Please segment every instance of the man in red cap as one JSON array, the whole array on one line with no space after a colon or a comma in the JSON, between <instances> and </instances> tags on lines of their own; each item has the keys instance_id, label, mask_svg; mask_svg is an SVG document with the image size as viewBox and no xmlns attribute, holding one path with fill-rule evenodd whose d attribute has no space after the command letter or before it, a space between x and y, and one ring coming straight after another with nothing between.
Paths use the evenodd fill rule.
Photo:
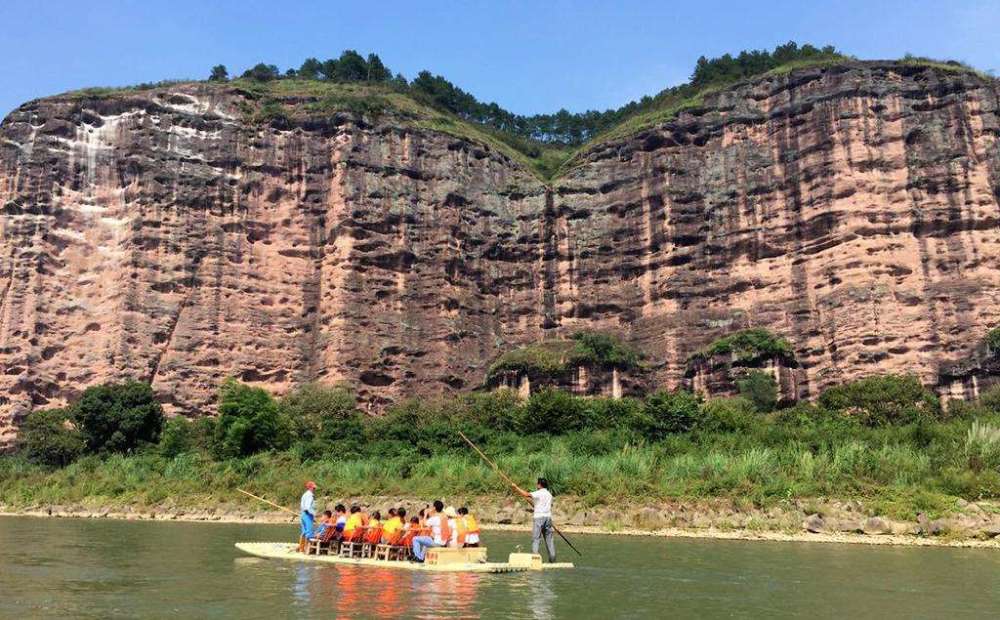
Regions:
<instances>
[{"instance_id":1,"label":"man in red cap","mask_svg":"<svg viewBox=\"0 0 1000 620\"><path fill-rule=\"evenodd\" d=\"M316 513L315 506L314 491L317 485L312 481L308 481L304 484L306 489L301 498L300 502L301 526L301 530L298 551L304 554L309 539L313 532L313 527Z\"/></svg>"}]
</instances>

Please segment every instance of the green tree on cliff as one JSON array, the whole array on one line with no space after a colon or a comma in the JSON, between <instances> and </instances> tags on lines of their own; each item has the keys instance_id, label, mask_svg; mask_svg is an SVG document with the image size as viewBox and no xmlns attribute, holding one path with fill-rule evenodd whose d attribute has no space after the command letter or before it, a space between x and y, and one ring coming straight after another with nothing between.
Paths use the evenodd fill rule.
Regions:
<instances>
[{"instance_id":1,"label":"green tree on cliff","mask_svg":"<svg viewBox=\"0 0 1000 620\"><path fill-rule=\"evenodd\" d=\"M227 69L225 65L220 64L213 67L210 74L209 81L222 82L227 81L229 77Z\"/></svg>"},{"instance_id":2,"label":"green tree on cliff","mask_svg":"<svg viewBox=\"0 0 1000 620\"><path fill-rule=\"evenodd\" d=\"M303 79L314 80L320 79L323 65L318 59L310 57L305 60L300 66L297 73L298 77Z\"/></svg>"},{"instance_id":3,"label":"green tree on cliff","mask_svg":"<svg viewBox=\"0 0 1000 620\"><path fill-rule=\"evenodd\" d=\"M373 53L368 55L366 63L367 69L367 81L372 82L384 82L389 81L392 77L392 73L382 62L378 55Z\"/></svg>"},{"instance_id":4,"label":"green tree on cliff","mask_svg":"<svg viewBox=\"0 0 1000 620\"><path fill-rule=\"evenodd\" d=\"M244 72L242 76L243 78L257 81L269 81L277 79L281 76L279 70L276 65L269 65L262 63L258 63L258 64Z\"/></svg>"}]
</instances>

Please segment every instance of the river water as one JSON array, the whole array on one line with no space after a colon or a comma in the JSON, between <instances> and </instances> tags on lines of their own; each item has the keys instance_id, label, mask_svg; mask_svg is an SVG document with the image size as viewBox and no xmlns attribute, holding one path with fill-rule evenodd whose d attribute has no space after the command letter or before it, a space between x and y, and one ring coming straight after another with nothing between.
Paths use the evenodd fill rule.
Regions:
<instances>
[{"instance_id":1,"label":"river water","mask_svg":"<svg viewBox=\"0 0 1000 620\"><path fill-rule=\"evenodd\" d=\"M853 545L588 536L573 537L585 557L577 558L563 544L560 559L578 563L575 570L499 575L422 574L385 569L327 566L259 559L242 555L232 543L247 540L291 540L295 526L144 522L0 517L0 618L477 618L740 618L823 617L862 618L985 618L1000 615L1000 553L986 549L898 548ZM485 533L492 559L504 558L516 545L529 543L527 534Z\"/></svg>"}]
</instances>

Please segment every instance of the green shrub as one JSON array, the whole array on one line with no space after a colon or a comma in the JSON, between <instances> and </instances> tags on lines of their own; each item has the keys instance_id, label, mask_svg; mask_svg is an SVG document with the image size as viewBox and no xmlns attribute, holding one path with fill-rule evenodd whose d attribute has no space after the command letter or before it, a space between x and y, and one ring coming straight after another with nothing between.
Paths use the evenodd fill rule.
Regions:
<instances>
[{"instance_id":1,"label":"green shrub","mask_svg":"<svg viewBox=\"0 0 1000 620\"><path fill-rule=\"evenodd\" d=\"M227 458L251 455L262 451L282 449L288 446L290 437L288 421L281 415L278 405L267 391L240 383L232 379L227 379L220 388L219 405L219 414L214 434L213 450L218 457Z\"/></svg>"},{"instance_id":2,"label":"green shrub","mask_svg":"<svg viewBox=\"0 0 1000 620\"><path fill-rule=\"evenodd\" d=\"M506 372L524 373L532 377L536 376L557 377L564 375L568 370L567 359L572 348L572 343L565 341L547 341L514 349L503 354L491 365L487 372L487 380L492 381L500 374Z\"/></svg>"},{"instance_id":3,"label":"green shrub","mask_svg":"<svg viewBox=\"0 0 1000 620\"><path fill-rule=\"evenodd\" d=\"M587 409L581 400L564 391L552 389L542 389L532 395L521 409L521 420L518 429L523 433L539 433L560 434L586 427L587 423Z\"/></svg>"},{"instance_id":4,"label":"green shrub","mask_svg":"<svg viewBox=\"0 0 1000 620\"><path fill-rule=\"evenodd\" d=\"M181 454L194 450L196 428L192 422L180 415L167 420L163 428L159 445L159 451L164 457L173 458Z\"/></svg>"},{"instance_id":5,"label":"green shrub","mask_svg":"<svg viewBox=\"0 0 1000 620\"><path fill-rule=\"evenodd\" d=\"M158 442L164 419L162 407L156 400L150 384L133 381L128 381L120 384L108 384L87 388L79 400L71 406L72 419L83 437L88 453L132 453L140 447Z\"/></svg>"},{"instance_id":6,"label":"green shrub","mask_svg":"<svg viewBox=\"0 0 1000 620\"><path fill-rule=\"evenodd\" d=\"M1000 327L997 327L990 330L985 337L984 341L991 351L996 352L1000 351Z\"/></svg>"},{"instance_id":7,"label":"green shrub","mask_svg":"<svg viewBox=\"0 0 1000 620\"><path fill-rule=\"evenodd\" d=\"M692 356L691 360L710 358L717 355L733 355L739 361L749 361L765 357L789 359L794 359L794 352L791 345L786 339L776 336L767 329L759 328L753 328L738 331L715 340L706 347Z\"/></svg>"},{"instance_id":8,"label":"green shrub","mask_svg":"<svg viewBox=\"0 0 1000 620\"><path fill-rule=\"evenodd\" d=\"M639 366L639 354L633 349L625 345L612 335L596 332L583 331L575 333L571 338L576 342L570 354L570 362L574 365L586 365L599 366L605 368L631 369Z\"/></svg>"},{"instance_id":9,"label":"green shrub","mask_svg":"<svg viewBox=\"0 0 1000 620\"><path fill-rule=\"evenodd\" d=\"M995 414L1000 414L1000 385L984 390L980 395L979 404L987 410Z\"/></svg>"},{"instance_id":10,"label":"green shrub","mask_svg":"<svg viewBox=\"0 0 1000 620\"><path fill-rule=\"evenodd\" d=\"M996 470L1000 468L1000 428L974 420L966 435L965 450L969 468L977 472L986 469Z\"/></svg>"},{"instance_id":11,"label":"green shrub","mask_svg":"<svg viewBox=\"0 0 1000 620\"><path fill-rule=\"evenodd\" d=\"M462 404L467 411L466 419L471 423L499 431L512 431L516 429L522 414L521 413L522 401L513 390L497 390L489 393L475 393L465 396L462 400Z\"/></svg>"},{"instance_id":12,"label":"green shrub","mask_svg":"<svg viewBox=\"0 0 1000 620\"><path fill-rule=\"evenodd\" d=\"M295 439L305 441L311 440L321 436L330 436L331 427L340 426L344 421L358 422L362 413L356 408L357 400L353 390L344 386L326 386L314 383L310 383L301 386L291 392L280 401L281 412L288 420Z\"/></svg>"},{"instance_id":13,"label":"green shrub","mask_svg":"<svg viewBox=\"0 0 1000 620\"><path fill-rule=\"evenodd\" d=\"M993 415L995 412L980 401L967 402L967 401L955 399L949 399L947 402L947 417L955 419L971 419Z\"/></svg>"},{"instance_id":14,"label":"green shrub","mask_svg":"<svg viewBox=\"0 0 1000 620\"><path fill-rule=\"evenodd\" d=\"M737 384L740 395L750 400L758 412L767 413L773 410L777 403L778 397L778 389L777 384L772 374L764 371L754 369L737 379Z\"/></svg>"},{"instance_id":15,"label":"green shrub","mask_svg":"<svg viewBox=\"0 0 1000 620\"><path fill-rule=\"evenodd\" d=\"M604 398L587 398L585 403L589 410L587 417L589 427L596 429L635 429L641 420L643 412L643 402L637 399L625 397L620 399Z\"/></svg>"},{"instance_id":16,"label":"green shrub","mask_svg":"<svg viewBox=\"0 0 1000 620\"><path fill-rule=\"evenodd\" d=\"M941 409L939 399L914 376L883 375L870 377L843 385L830 388L821 394L819 402L823 407L856 417L864 424L871 426L912 423L924 418L935 419L940 417Z\"/></svg>"},{"instance_id":17,"label":"green shrub","mask_svg":"<svg viewBox=\"0 0 1000 620\"><path fill-rule=\"evenodd\" d=\"M524 373L531 377L559 378L567 375L574 367L581 365L611 369L631 369L639 366L639 354L611 335L595 332L582 331L574 334L570 340L548 340L520 347L502 354L490 367L487 372L487 382L494 381L499 374L506 372Z\"/></svg>"},{"instance_id":18,"label":"green shrub","mask_svg":"<svg viewBox=\"0 0 1000 620\"><path fill-rule=\"evenodd\" d=\"M63 467L76 460L83 452L85 445L83 437L70 421L68 411L64 409L52 409L30 413L19 428L18 448L27 458L33 462L48 466Z\"/></svg>"},{"instance_id":19,"label":"green shrub","mask_svg":"<svg viewBox=\"0 0 1000 620\"><path fill-rule=\"evenodd\" d=\"M661 438L669 434L687 432L693 429L700 419L700 399L690 392L681 390L675 392L659 391L647 397L643 407L642 415L638 426L644 434L652 438Z\"/></svg>"},{"instance_id":20,"label":"green shrub","mask_svg":"<svg viewBox=\"0 0 1000 620\"><path fill-rule=\"evenodd\" d=\"M698 422L698 431L710 433L719 433L742 432L750 430L761 422L761 417L752 401L744 397L710 399L702 404L700 418Z\"/></svg>"}]
</instances>

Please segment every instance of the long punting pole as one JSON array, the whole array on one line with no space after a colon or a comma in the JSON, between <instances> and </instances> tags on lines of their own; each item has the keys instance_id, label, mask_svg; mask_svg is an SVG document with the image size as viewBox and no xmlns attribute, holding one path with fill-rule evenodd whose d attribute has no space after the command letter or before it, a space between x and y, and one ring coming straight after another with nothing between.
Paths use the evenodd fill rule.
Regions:
<instances>
[{"instance_id":1,"label":"long punting pole","mask_svg":"<svg viewBox=\"0 0 1000 620\"><path fill-rule=\"evenodd\" d=\"M239 488L236 488L237 491L243 494L253 498L270 505L283 511L294 515L298 514L292 510L259 496L255 495L244 490Z\"/></svg>"},{"instance_id":2,"label":"long punting pole","mask_svg":"<svg viewBox=\"0 0 1000 620\"><path fill-rule=\"evenodd\" d=\"M462 432L458 430L458 433L469 446L504 480L513 487L518 487L509 476L508 476L484 453ZM553 524L552 528L564 541L575 552L582 557L582 553L578 550L560 530Z\"/></svg>"}]
</instances>

